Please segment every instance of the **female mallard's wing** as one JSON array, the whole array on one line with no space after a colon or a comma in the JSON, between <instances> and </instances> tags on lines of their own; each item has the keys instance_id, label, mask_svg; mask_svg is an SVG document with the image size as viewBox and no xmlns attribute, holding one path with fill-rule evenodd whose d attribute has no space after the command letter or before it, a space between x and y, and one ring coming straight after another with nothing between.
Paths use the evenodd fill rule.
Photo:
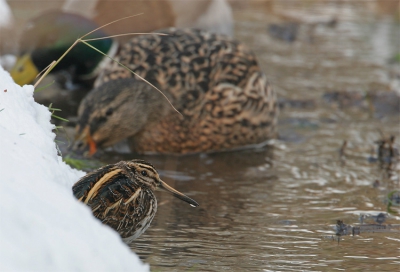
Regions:
<instances>
[{"instance_id":1,"label":"female mallard's wing","mask_svg":"<svg viewBox=\"0 0 400 272\"><path fill-rule=\"evenodd\" d=\"M259 70L255 56L246 46L226 36L195 29L182 29L170 28L158 31L167 35L161 36L156 34L152 35L142 35L133 38L123 45L116 59L121 63L162 90L178 96L187 89L194 89L198 91L205 92L211 87L223 81L238 86L248 73L248 69ZM133 77L133 74L114 62L101 73L95 84L96 87L107 81L122 78ZM237 70L235 74L231 71Z\"/></svg>"},{"instance_id":2,"label":"female mallard's wing","mask_svg":"<svg viewBox=\"0 0 400 272\"><path fill-rule=\"evenodd\" d=\"M242 89L246 88L254 73L262 73L255 56L245 45L226 36L195 29L181 29L169 28L158 32L168 34L164 36L156 35L143 35L133 38L123 46L116 59L121 63L149 82L153 84L168 96L178 110L190 109L198 105L204 105L204 95L210 92L215 87L223 84ZM105 82L116 79L134 77L133 74L114 61L110 66L104 69L96 81L95 86L99 86ZM263 89L258 88L258 97L266 96ZM221 99L217 96L211 99L216 100ZM272 102L275 97L268 97Z\"/></svg>"}]
</instances>

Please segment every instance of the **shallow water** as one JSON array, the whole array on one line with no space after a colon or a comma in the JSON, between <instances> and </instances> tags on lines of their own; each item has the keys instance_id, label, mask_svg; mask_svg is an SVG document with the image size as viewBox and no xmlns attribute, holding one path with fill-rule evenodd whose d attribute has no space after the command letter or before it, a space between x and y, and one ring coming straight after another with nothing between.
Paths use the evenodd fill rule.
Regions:
<instances>
[{"instance_id":1,"label":"shallow water","mask_svg":"<svg viewBox=\"0 0 400 272\"><path fill-rule=\"evenodd\" d=\"M280 118L280 140L274 141L272 146L257 150L181 157L161 156L141 156L155 165L166 182L199 202L200 208L193 208L163 192L157 194L159 209L151 228L130 247L156 271L316 271L346 270L369 271L396 271L400 264L400 228L399 205L390 207L394 213L387 213L387 196L390 191L400 190L399 165L392 166L392 171L382 169L376 159L378 146L373 142L382 138L380 132L400 138L400 120L398 96L383 97L398 91L399 73L398 67L388 64L388 58L396 53L394 43L399 44L399 37L394 36L399 26L387 19L364 20L365 14L350 6L344 6L332 16L318 17L318 23L299 22L296 41L286 42L272 37L268 33L268 26L273 20L265 16L262 9L247 6L236 13L236 37L244 41L255 50L263 67L279 93L282 107ZM347 224L358 225L361 213L375 215L381 212L387 214L386 224L398 225L392 230L379 233L362 231L360 235L340 237L340 244L333 228L339 218ZM312 9L304 8L298 12L328 14L329 7L317 6ZM104 160L112 162L133 157L110 155ZM341 99L335 92L350 92L350 98ZM341 156L339 151L345 139L348 143ZM375 224L374 218L364 219L364 224ZM375 98L365 93L380 92ZM329 22L331 17L337 21L333 27ZM379 186L372 186L378 180Z\"/></svg>"},{"instance_id":2,"label":"shallow water","mask_svg":"<svg viewBox=\"0 0 400 272\"><path fill-rule=\"evenodd\" d=\"M399 24L394 22L392 17L378 16L366 5L356 5L346 2L337 3L312 1L307 5L294 6L275 5L272 12L270 6L240 4L235 7L236 37L254 49L263 68L278 92L282 106L279 126L280 138L264 149L216 154L184 156L142 156L107 154L100 158L106 163L114 163L120 159L143 158L155 165L164 181L199 202L200 208L193 208L165 193L157 193L159 208L151 227L131 247L155 271L322 271L341 270L374 271L397 271L400 264L400 203L391 207L392 213L387 213L387 194L400 189L399 165L394 163L391 171L383 170L376 158L376 141L382 138L382 134L395 136L397 149L400 136L400 73L399 65L389 63L400 47ZM333 227L339 219L348 224L357 225L361 214L377 214L381 212L387 214L386 224L398 225L391 232L362 232L355 236L341 236L339 244ZM269 25L274 24L281 28L294 21L295 37L281 39L271 36ZM374 218L365 218L364 224L374 224ZM345 139L347 143L344 153L339 151Z\"/></svg>"}]
</instances>

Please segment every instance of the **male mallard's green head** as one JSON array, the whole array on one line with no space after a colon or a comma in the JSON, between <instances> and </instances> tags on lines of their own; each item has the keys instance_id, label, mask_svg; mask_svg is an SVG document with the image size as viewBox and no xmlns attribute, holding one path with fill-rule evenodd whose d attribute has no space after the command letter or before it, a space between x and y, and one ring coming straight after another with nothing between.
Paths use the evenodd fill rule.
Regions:
<instances>
[{"instance_id":1,"label":"male mallard's green head","mask_svg":"<svg viewBox=\"0 0 400 272\"><path fill-rule=\"evenodd\" d=\"M77 39L89 32L97 28L96 24L78 15L66 13L58 11L53 11L41 15L38 17L29 21L21 35L20 49L21 53L11 72L11 75L16 83L22 85L31 83L35 78L39 72L46 68L53 60L57 60ZM78 43L63 59L52 71L67 70L73 73L73 77L81 78L86 77L94 73L96 68L105 57L82 43ZM107 53L112 49L113 43L112 39L106 39L88 42L101 51ZM99 30L84 38L91 39L108 36L100 30Z\"/></svg>"}]
</instances>

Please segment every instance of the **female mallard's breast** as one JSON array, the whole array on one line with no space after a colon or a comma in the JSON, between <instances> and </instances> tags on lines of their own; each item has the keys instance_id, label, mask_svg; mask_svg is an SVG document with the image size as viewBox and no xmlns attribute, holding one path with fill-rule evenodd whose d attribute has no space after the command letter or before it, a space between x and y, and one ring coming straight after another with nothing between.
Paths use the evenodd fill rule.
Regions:
<instances>
[{"instance_id":1,"label":"female mallard's breast","mask_svg":"<svg viewBox=\"0 0 400 272\"><path fill-rule=\"evenodd\" d=\"M153 35L145 35L134 38L122 48L117 60L156 86L167 95L183 117L172 110L159 122L146 128L130 139L131 146L134 151L141 152L149 151L179 153L195 152L228 149L245 145L257 144L275 136L276 130L277 107L275 94L258 64L254 54L244 45L225 36L192 29L177 29L172 28L161 31L167 36ZM115 63L105 70L96 82L97 86L107 81L134 76L129 72Z\"/></svg>"}]
</instances>

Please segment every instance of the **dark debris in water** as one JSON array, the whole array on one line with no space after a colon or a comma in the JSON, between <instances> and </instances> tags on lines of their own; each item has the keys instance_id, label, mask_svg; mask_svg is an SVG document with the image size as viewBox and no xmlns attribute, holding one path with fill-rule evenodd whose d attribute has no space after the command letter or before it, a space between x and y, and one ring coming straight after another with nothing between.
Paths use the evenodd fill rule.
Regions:
<instances>
[{"instance_id":1,"label":"dark debris in water","mask_svg":"<svg viewBox=\"0 0 400 272\"><path fill-rule=\"evenodd\" d=\"M303 135L299 133L295 130L291 129L280 129L279 134L279 140L286 142L299 143L305 142L307 138Z\"/></svg>"},{"instance_id":2,"label":"dark debris in water","mask_svg":"<svg viewBox=\"0 0 400 272\"><path fill-rule=\"evenodd\" d=\"M395 231L399 232L400 228L400 224L385 224L387 225L381 224L363 224L365 225L348 226L351 227L351 233L354 237L354 235L359 235L363 233L376 233L380 232L385 233Z\"/></svg>"},{"instance_id":3,"label":"dark debris in water","mask_svg":"<svg viewBox=\"0 0 400 272\"><path fill-rule=\"evenodd\" d=\"M395 136L393 135L388 136L384 136L381 131L381 138L374 142L377 146L376 153L376 157L371 157L367 160L372 163L379 162L380 169L386 170L388 177L392 176L393 172L395 169L400 157L399 150L395 146Z\"/></svg>"},{"instance_id":4,"label":"dark debris in water","mask_svg":"<svg viewBox=\"0 0 400 272\"><path fill-rule=\"evenodd\" d=\"M350 235L354 236L356 235L360 235L363 233L379 233L400 232L400 224L382 224L386 221L386 216L383 212L375 216L369 216L374 219L377 224L364 224L354 225L345 224L342 220L338 220L334 227L335 231L335 235L337 238L339 244L341 236L345 236Z\"/></svg>"},{"instance_id":5,"label":"dark debris in water","mask_svg":"<svg viewBox=\"0 0 400 272\"><path fill-rule=\"evenodd\" d=\"M374 111L377 118L381 118L385 116L395 114L399 114L400 112L400 97L397 93L393 92L373 92L375 93L370 93L369 97L371 99Z\"/></svg>"},{"instance_id":6,"label":"dark debris in water","mask_svg":"<svg viewBox=\"0 0 400 272\"><path fill-rule=\"evenodd\" d=\"M375 180L372 185L374 187L372 188L377 188L381 186L381 185L379 180Z\"/></svg>"},{"instance_id":7,"label":"dark debris in water","mask_svg":"<svg viewBox=\"0 0 400 272\"><path fill-rule=\"evenodd\" d=\"M332 92L328 92L323 95L323 99L328 103L335 104L337 104L339 108L356 107L364 107L365 98L365 94L359 92L353 91L334 91Z\"/></svg>"},{"instance_id":8,"label":"dark debris in water","mask_svg":"<svg viewBox=\"0 0 400 272\"><path fill-rule=\"evenodd\" d=\"M312 99L295 99L283 98L279 98L278 100L278 104L280 109L288 108L299 109L315 109L316 107L316 101Z\"/></svg>"},{"instance_id":9,"label":"dark debris in water","mask_svg":"<svg viewBox=\"0 0 400 272\"><path fill-rule=\"evenodd\" d=\"M287 118L279 120L279 124L282 125L289 125L294 128L312 129L314 130L319 128L319 124L316 122L307 118L294 117L292 118Z\"/></svg>"},{"instance_id":10,"label":"dark debris in water","mask_svg":"<svg viewBox=\"0 0 400 272\"><path fill-rule=\"evenodd\" d=\"M396 191L393 191L389 193L388 197L388 201L392 203L393 205L400 206L400 190Z\"/></svg>"},{"instance_id":11,"label":"dark debris in water","mask_svg":"<svg viewBox=\"0 0 400 272\"><path fill-rule=\"evenodd\" d=\"M335 235L337 236L348 235L350 233L351 227L351 226L344 224L345 223L341 220L337 220L337 222L335 226Z\"/></svg>"},{"instance_id":12,"label":"dark debris in water","mask_svg":"<svg viewBox=\"0 0 400 272\"><path fill-rule=\"evenodd\" d=\"M394 147L395 138L394 134L389 137L385 138L383 137L375 142L378 146L377 150L377 154L378 160L382 163L388 163L388 164L392 163L399 157L399 153L398 149Z\"/></svg>"},{"instance_id":13,"label":"dark debris in water","mask_svg":"<svg viewBox=\"0 0 400 272\"><path fill-rule=\"evenodd\" d=\"M348 140L344 140L342 146L339 151L339 157L343 165L344 164L345 164L346 155L347 141Z\"/></svg>"},{"instance_id":14,"label":"dark debris in water","mask_svg":"<svg viewBox=\"0 0 400 272\"><path fill-rule=\"evenodd\" d=\"M396 139L394 135L386 136L380 131L381 137L377 140L370 144L376 145L376 151L372 150L371 155L367 158L368 162L373 163L377 163L379 162L382 169L393 170L394 167L399 160L400 156L399 150L395 144L395 139ZM344 140L339 150L339 157L343 162L346 158L346 151L348 148L348 141ZM374 187L379 187L379 179L374 182Z\"/></svg>"},{"instance_id":15,"label":"dark debris in water","mask_svg":"<svg viewBox=\"0 0 400 272\"><path fill-rule=\"evenodd\" d=\"M400 114L400 96L396 92L376 91L371 91L366 93L355 91L334 91L332 92L328 92L323 95L323 100L331 104L336 104L339 108L343 109L345 108L354 107L373 112L377 118L381 118L388 115Z\"/></svg>"},{"instance_id":16,"label":"dark debris in water","mask_svg":"<svg viewBox=\"0 0 400 272\"><path fill-rule=\"evenodd\" d=\"M288 22L290 23L276 24L270 24L268 28L268 31L271 36L280 40L291 43L295 41L296 40L299 27L299 24L292 22Z\"/></svg>"},{"instance_id":17,"label":"dark debris in water","mask_svg":"<svg viewBox=\"0 0 400 272\"><path fill-rule=\"evenodd\" d=\"M280 220L278 223L282 225L288 226L296 224L296 221L294 220Z\"/></svg>"},{"instance_id":18,"label":"dark debris in water","mask_svg":"<svg viewBox=\"0 0 400 272\"><path fill-rule=\"evenodd\" d=\"M360 223L363 224L365 219L371 218L373 219L375 223L382 224L386 221L387 215L383 213L380 213L376 215L371 215L361 214L360 217Z\"/></svg>"},{"instance_id":19,"label":"dark debris in water","mask_svg":"<svg viewBox=\"0 0 400 272\"><path fill-rule=\"evenodd\" d=\"M398 175L396 173L400 157L400 153L398 148L395 144L395 139L396 139L394 135L385 135L380 131L381 136L379 139L370 143L376 145L376 149L371 149L371 155L366 158L363 156L369 163L378 164L381 170L382 170L387 174L386 178L396 177ZM349 149L349 145L348 140L344 140L341 146L338 150L339 159L342 166L346 165L346 161L349 157L355 157L355 155L348 155L350 153L346 151ZM372 186L375 188L381 187L381 180L376 179L372 182Z\"/></svg>"},{"instance_id":20,"label":"dark debris in water","mask_svg":"<svg viewBox=\"0 0 400 272\"><path fill-rule=\"evenodd\" d=\"M400 190L394 190L390 192L389 192L387 196L386 203L387 207L387 211L390 213L399 213L392 209L393 206L400 206Z\"/></svg>"}]
</instances>

